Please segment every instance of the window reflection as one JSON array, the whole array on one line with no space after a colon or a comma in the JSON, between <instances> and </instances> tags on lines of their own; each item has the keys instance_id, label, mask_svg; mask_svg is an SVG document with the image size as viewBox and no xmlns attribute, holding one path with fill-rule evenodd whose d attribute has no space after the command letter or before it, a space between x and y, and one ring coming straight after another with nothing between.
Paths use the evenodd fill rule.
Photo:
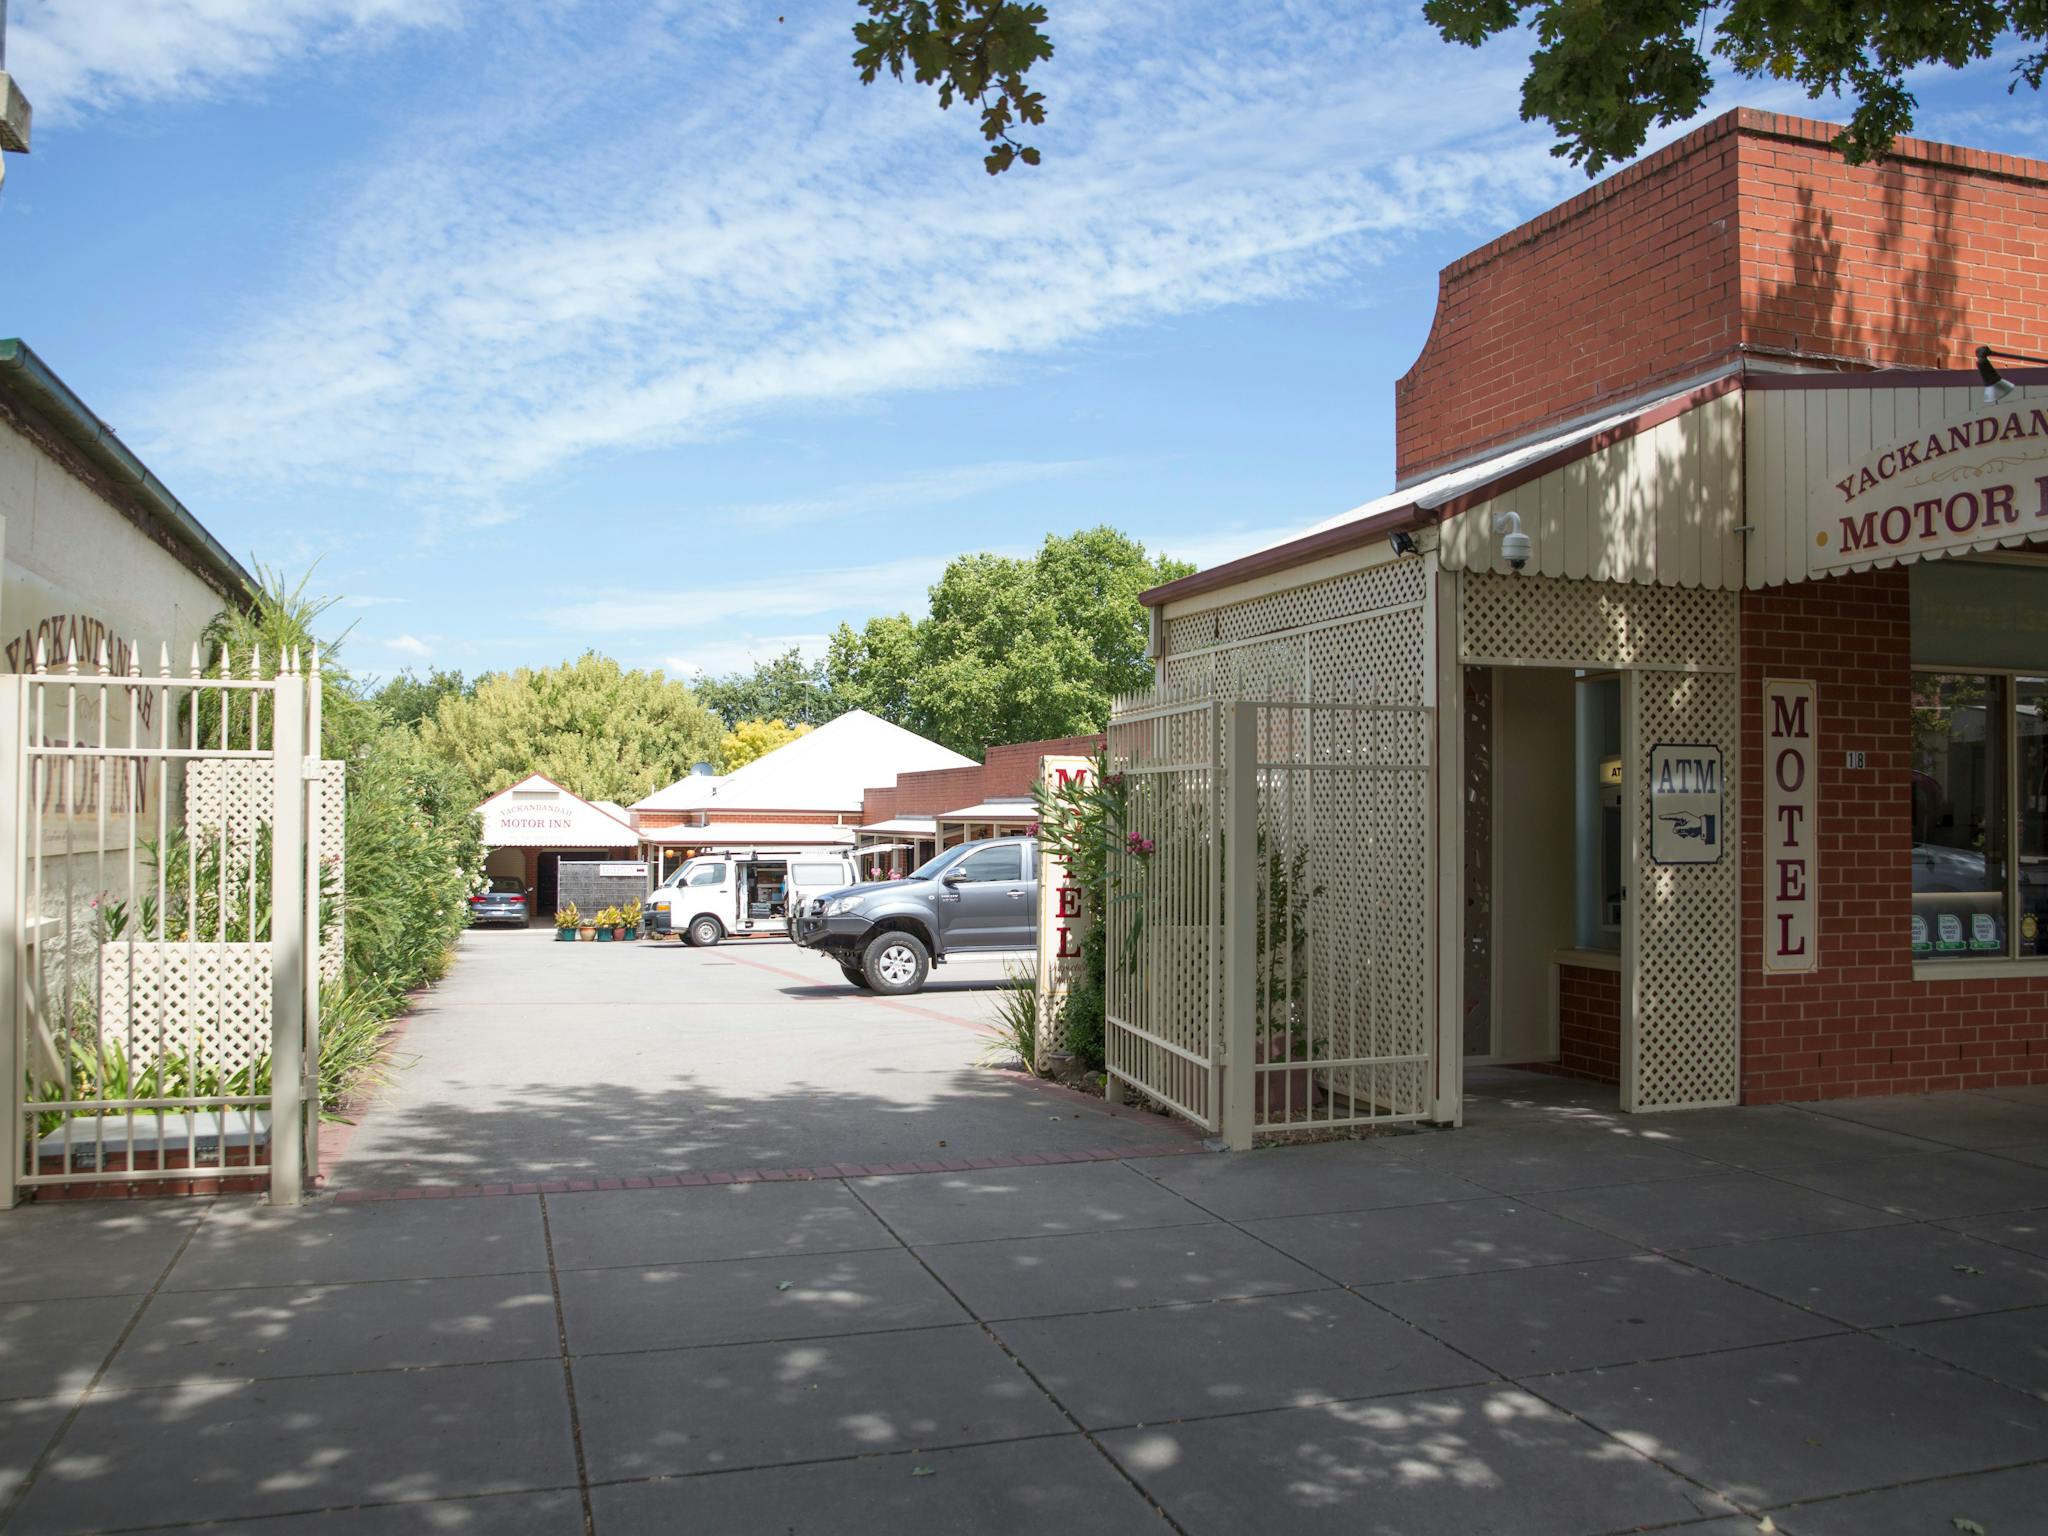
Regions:
<instances>
[{"instance_id":1,"label":"window reflection","mask_svg":"<svg viewBox=\"0 0 2048 1536\"><path fill-rule=\"evenodd\" d=\"M1914 676L1912 769L1913 887L1911 942L1916 956L1947 959L1996 958L2006 953L2006 894L2005 687L2002 679L1985 675L1928 673Z\"/></svg>"}]
</instances>

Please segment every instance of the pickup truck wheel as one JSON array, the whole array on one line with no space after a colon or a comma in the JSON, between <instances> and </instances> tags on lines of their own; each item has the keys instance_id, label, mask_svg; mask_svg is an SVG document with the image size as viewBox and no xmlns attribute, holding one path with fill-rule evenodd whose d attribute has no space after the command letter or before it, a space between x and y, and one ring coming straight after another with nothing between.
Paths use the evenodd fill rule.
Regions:
<instances>
[{"instance_id":1,"label":"pickup truck wheel","mask_svg":"<svg viewBox=\"0 0 2048 1536\"><path fill-rule=\"evenodd\" d=\"M715 917L704 915L698 917L689 926L686 934L688 943L695 947L714 947L724 938L724 929Z\"/></svg>"},{"instance_id":2,"label":"pickup truck wheel","mask_svg":"<svg viewBox=\"0 0 2048 1536\"><path fill-rule=\"evenodd\" d=\"M870 987L867 976L859 964L849 962L841 965L842 974L849 983L859 989L866 990Z\"/></svg>"},{"instance_id":3,"label":"pickup truck wheel","mask_svg":"<svg viewBox=\"0 0 2048 1536\"><path fill-rule=\"evenodd\" d=\"M863 956L862 969L869 986L875 992L886 995L913 994L921 989L929 973L929 955L924 945L913 935L896 930L878 935L867 947Z\"/></svg>"}]
</instances>

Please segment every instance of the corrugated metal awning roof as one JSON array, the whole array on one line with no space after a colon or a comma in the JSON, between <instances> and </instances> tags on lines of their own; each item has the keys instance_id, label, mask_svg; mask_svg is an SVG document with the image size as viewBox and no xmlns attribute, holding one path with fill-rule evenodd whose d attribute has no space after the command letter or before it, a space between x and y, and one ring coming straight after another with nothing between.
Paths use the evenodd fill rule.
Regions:
<instances>
[{"instance_id":1,"label":"corrugated metal awning roof","mask_svg":"<svg viewBox=\"0 0 2048 1536\"><path fill-rule=\"evenodd\" d=\"M890 819L858 827L857 832L898 836L930 836L936 833L938 820L934 817L912 816Z\"/></svg>"},{"instance_id":2,"label":"corrugated metal awning roof","mask_svg":"<svg viewBox=\"0 0 2048 1536\"><path fill-rule=\"evenodd\" d=\"M853 827L826 824L714 822L699 826L674 826L640 834L643 842L666 847L761 847L803 846L841 848L853 846L856 833Z\"/></svg>"},{"instance_id":3,"label":"corrugated metal awning roof","mask_svg":"<svg viewBox=\"0 0 2048 1536\"><path fill-rule=\"evenodd\" d=\"M1039 813L1033 800L1023 799L986 801L957 810L942 813L936 820L951 822L995 822L999 821L1034 822L1039 821Z\"/></svg>"}]
</instances>

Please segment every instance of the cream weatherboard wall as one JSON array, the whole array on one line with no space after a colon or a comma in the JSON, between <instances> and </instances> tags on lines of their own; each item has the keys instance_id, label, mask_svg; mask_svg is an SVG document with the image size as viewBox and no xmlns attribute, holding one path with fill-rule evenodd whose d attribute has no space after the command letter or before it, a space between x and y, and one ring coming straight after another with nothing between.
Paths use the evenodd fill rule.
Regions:
<instances>
[{"instance_id":1,"label":"cream weatherboard wall","mask_svg":"<svg viewBox=\"0 0 2048 1536\"><path fill-rule=\"evenodd\" d=\"M1491 524L1496 511L1516 511L1535 548L1527 575L1685 588L1738 589L1743 582L1742 487L1744 390L1730 389L1668 420L1627 436L1454 513L1441 525L1438 549L1441 568L1513 574L1500 557Z\"/></svg>"}]
</instances>

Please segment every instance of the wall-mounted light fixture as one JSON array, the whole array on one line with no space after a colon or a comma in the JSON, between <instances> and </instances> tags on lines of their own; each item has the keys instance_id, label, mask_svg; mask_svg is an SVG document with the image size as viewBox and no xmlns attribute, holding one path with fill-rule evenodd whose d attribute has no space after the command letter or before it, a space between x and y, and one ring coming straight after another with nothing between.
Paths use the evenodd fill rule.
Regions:
<instances>
[{"instance_id":1,"label":"wall-mounted light fixture","mask_svg":"<svg viewBox=\"0 0 2048 1536\"><path fill-rule=\"evenodd\" d=\"M1396 531L1390 534L1389 542L1395 554L1402 556L1414 554L1419 546L1412 532L1404 531Z\"/></svg>"},{"instance_id":2,"label":"wall-mounted light fixture","mask_svg":"<svg viewBox=\"0 0 2048 1536\"><path fill-rule=\"evenodd\" d=\"M1997 358L2007 361L2048 366L2048 359L1996 349L1980 344L1975 350L1976 368L1984 385L1983 400L1986 405L1998 404L2014 393L2017 387L2011 381L2004 379L1991 360Z\"/></svg>"}]
</instances>

